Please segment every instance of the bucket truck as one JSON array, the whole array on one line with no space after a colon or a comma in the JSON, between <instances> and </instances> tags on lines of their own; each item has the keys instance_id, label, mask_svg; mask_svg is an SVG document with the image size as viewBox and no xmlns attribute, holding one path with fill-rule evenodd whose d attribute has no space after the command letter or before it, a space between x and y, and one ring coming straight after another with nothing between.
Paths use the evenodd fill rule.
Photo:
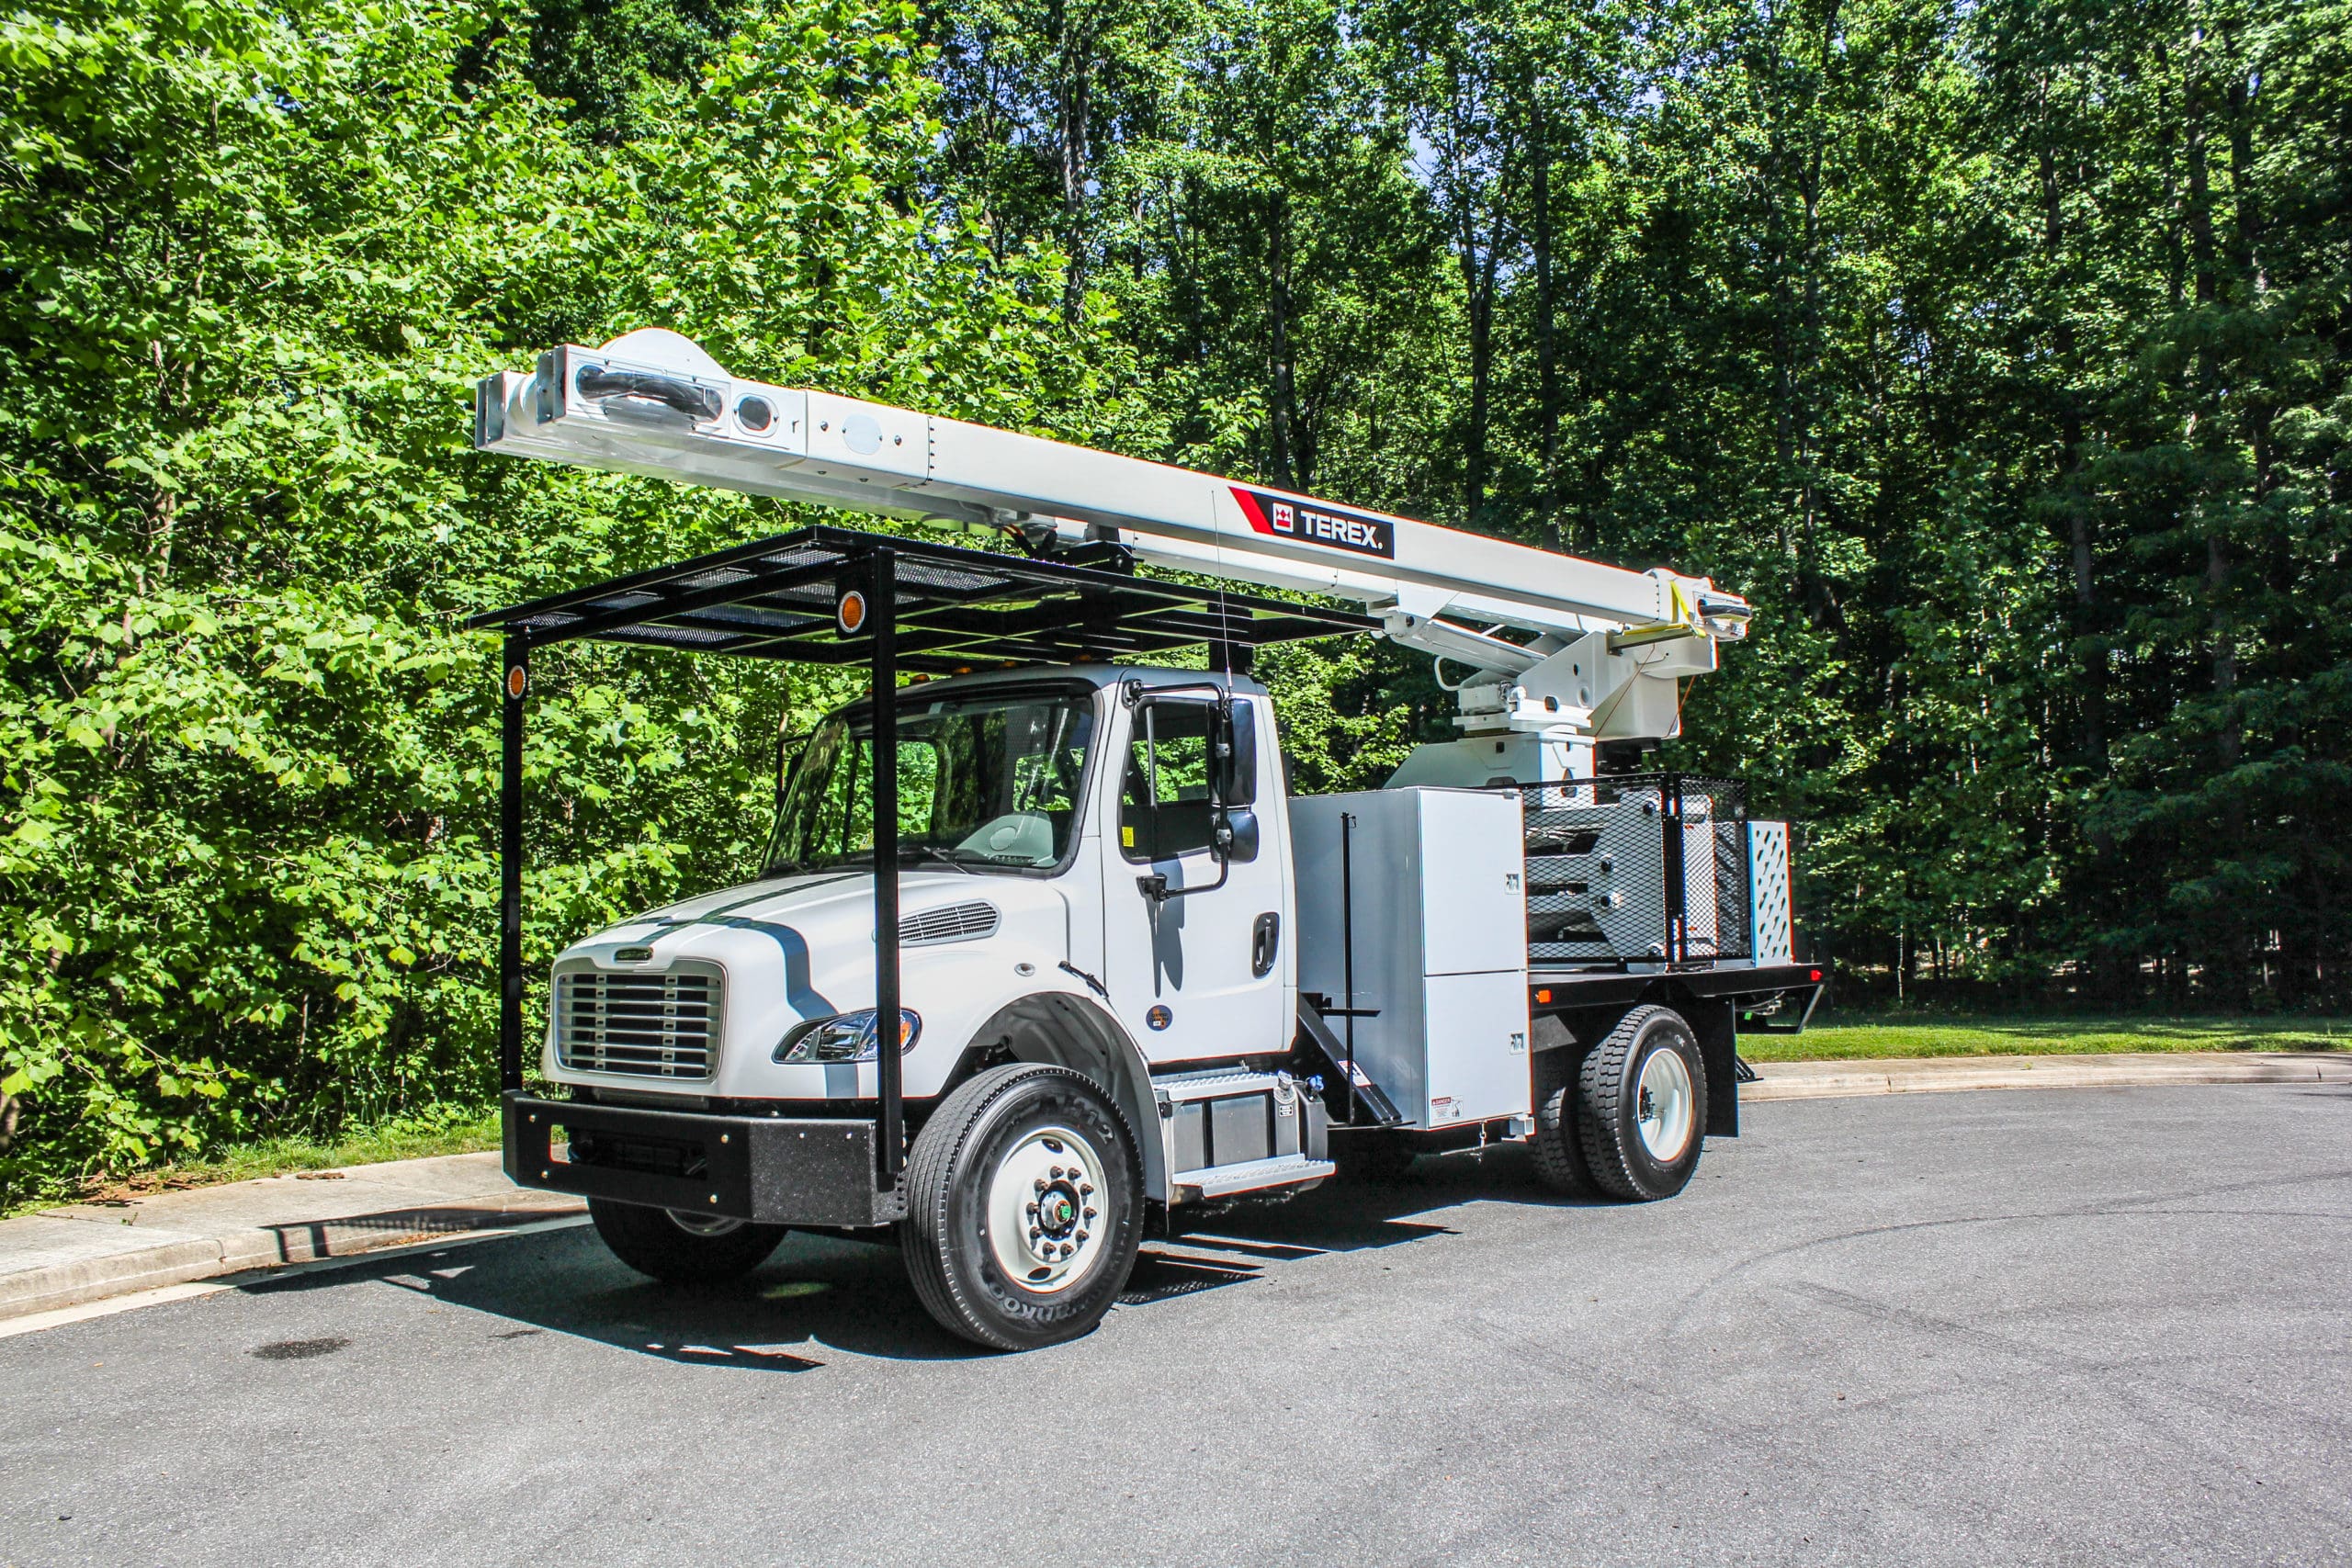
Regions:
<instances>
[{"instance_id":1,"label":"bucket truck","mask_svg":"<svg viewBox=\"0 0 2352 1568\"><path fill-rule=\"evenodd\" d=\"M597 1230L623 1261L664 1280L716 1280L755 1269L792 1227L894 1239L922 1303L950 1332L996 1349L1033 1348L1088 1332L1117 1299L1147 1235L1181 1229L1187 1207L1396 1173L1413 1157L1519 1139L1552 1186L1634 1201L1671 1197L1691 1179L1706 1137L1737 1134L1738 1032L1803 1027L1825 976L1793 953L1788 824L1749 818L1736 784L1638 770L1641 750L1678 732L1680 690L1747 634L1750 606L1702 577L1616 568L1358 507L859 400L741 378L677 333L647 329L593 349L567 344L479 384L473 444L481 451L707 485L929 526L894 533L815 525L486 614L470 624L503 635L501 1045L505 1168L517 1183L585 1195ZM534 650L579 638L865 671L871 685L784 758L767 851L748 878L584 935L553 957L533 1085L525 1078L523 741ZM1273 705L1250 671L1255 649L1288 640L1369 634L1433 655L1457 703L1453 738L1419 746L1380 790L1294 796ZM1206 670L1160 660L1205 645Z\"/></svg>"}]
</instances>

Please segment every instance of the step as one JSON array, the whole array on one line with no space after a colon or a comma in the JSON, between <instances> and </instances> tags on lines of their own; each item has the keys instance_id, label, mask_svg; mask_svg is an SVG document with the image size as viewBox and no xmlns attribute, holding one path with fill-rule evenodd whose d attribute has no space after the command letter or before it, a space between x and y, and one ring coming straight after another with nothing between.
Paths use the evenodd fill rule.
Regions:
<instances>
[{"instance_id":1,"label":"step","mask_svg":"<svg viewBox=\"0 0 2352 1568\"><path fill-rule=\"evenodd\" d=\"M1171 1179L1187 1199L1214 1199L1328 1178L1337 1171L1334 1162L1298 1156L1288 1156L1233 1165L1203 1168L1179 1174Z\"/></svg>"},{"instance_id":2,"label":"step","mask_svg":"<svg viewBox=\"0 0 2352 1568\"><path fill-rule=\"evenodd\" d=\"M1153 1077L1152 1088L1170 1101L1182 1103L1248 1094L1272 1093L1287 1075L1243 1069L1226 1068Z\"/></svg>"}]
</instances>

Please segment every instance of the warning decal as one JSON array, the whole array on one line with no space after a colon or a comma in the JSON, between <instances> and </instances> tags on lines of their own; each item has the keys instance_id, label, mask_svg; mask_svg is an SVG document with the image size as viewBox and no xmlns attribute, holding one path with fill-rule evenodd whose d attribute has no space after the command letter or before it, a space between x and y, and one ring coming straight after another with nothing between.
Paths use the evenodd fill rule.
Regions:
<instances>
[{"instance_id":1,"label":"warning decal","mask_svg":"<svg viewBox=\"0 0 2352 1568\"><path fill-rule=\"evenodd\" d=\"M1256 533L1272 537L1287 538L1384 558L1395 558L1394 525L1387 520L1330 507L1320 502L1302 501L1234 486L1231 491Z\"/></svg>"}]
</instances>

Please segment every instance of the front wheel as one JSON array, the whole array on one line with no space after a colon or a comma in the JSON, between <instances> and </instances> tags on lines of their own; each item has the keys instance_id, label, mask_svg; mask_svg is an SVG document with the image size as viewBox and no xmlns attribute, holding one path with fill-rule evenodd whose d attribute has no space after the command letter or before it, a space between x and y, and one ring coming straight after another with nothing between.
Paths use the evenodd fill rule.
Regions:
<instances>
[{"instance_id":1,"label":"front wheel","mask_svg":"<svg viewBox=\"0 0 2352 1568\"><path fill-rule=\"evenodd\" d=\"M1579 1074L1577 1130L1586 1169L1597 1186L1623 1199L1651 1201L1674 1196L1687 1185L1700 1162L1707 1115L1708 1081L1694 1032L1680 1015L1664 1007L1644 1006L1631 1010L1585 1059Z\"/></svg>"},{"instance_id":2,"label":"front wheel","mask_svg":"<svg viewBox=\"0 0 2352 1568\"><path fill-rule=\"evenodd\" d=\"M589 1206L593 1225L612 1252L632 1269L658 1279L678 1283L715 1283L735 1279L759 1267L774 1251L787 1233L786 1227L672 1211L591 1197Z\"/></svg>"},{"instance_id":3,"label":"front wheel","mask_svg":"<svg viewBox=\"0 0 2352 1568\"><path fill-rule=\"evenodd\" d=\"M1144 1175L1136 1139L1117 1108L1091 1080L1067 1068L1012 1063L979 1073L945 1098L914 1143L906 1172L908 1210L899 1233L910 1278L926 1310L953 1334L993 1349L1027 1350L1080 1337L1094 1327L1125 1287L1140 1246Z\"/></svg>"}]
</instances>

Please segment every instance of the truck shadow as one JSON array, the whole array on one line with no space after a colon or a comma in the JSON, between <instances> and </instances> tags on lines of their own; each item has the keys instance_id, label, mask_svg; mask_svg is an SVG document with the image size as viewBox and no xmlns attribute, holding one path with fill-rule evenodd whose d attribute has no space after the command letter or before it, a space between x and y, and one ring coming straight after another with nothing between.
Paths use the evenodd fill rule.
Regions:
<instances>
[{"instance_id":1,"label":"truck shadow","mask_svg":"<svg viewBox=\"0 0 2352 1568\"><path fill-rule=\"evenodd\" d=\"M824 1366L829 1352L903 1360L977 1359L989 1355L944 1333L913 1298L896 1246L795 1233L757 1271L741 1280L706 1288L665 1284L639 1277L612 1257L589 1228L582 1225L254 1281L243 1289L258 1294L383 1285L419 1292L439 1304L487 1314L511 1324L488 1335L503 1343L553 1332L684 1365L769 1372L802 1372ZM1441 1219L1419 1217L1469 1200L1544 1201L1498 1152L1420 1162L1407 1179L1385 1185L1333 1185L1286 1200L1239 1201L1204 1212L1182 1211L1176 1234L1147 1240L1118 1307L1124 1313L1249 1282L1327 1255L1407 1245L1453 1233Z\"/></svg>"}]
</instances>

